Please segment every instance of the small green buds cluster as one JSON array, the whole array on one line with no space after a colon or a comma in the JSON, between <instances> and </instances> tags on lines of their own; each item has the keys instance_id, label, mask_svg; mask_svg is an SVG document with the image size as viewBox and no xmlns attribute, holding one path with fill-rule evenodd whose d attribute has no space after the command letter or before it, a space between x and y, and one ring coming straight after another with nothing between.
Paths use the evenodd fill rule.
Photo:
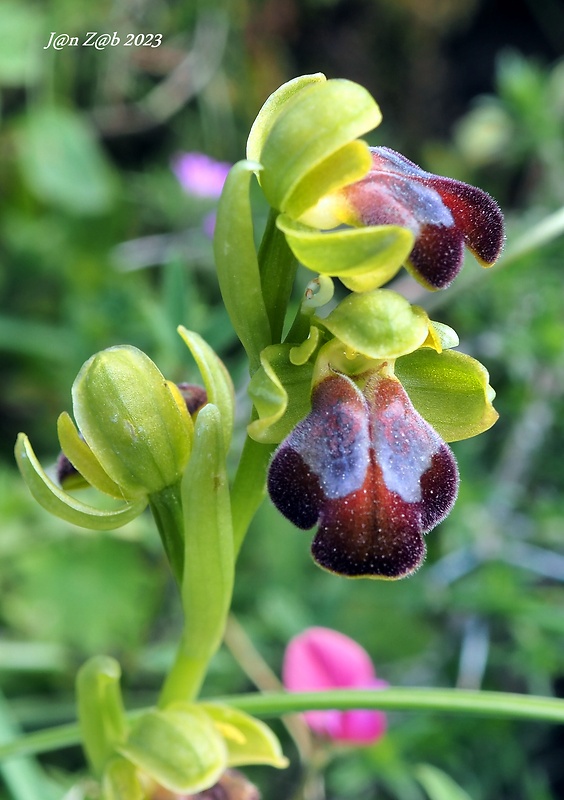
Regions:
<instances>
[{"instance_id":1,"label":"small green buds cluster","mask_svg":"<svg viewBox=\"0 0 564 800\"><path fill-rule=\"evenodd\" d=\"M113 658L95 656L82 666L77 677L77 688L79 720L86 751L94 773L101 781L103 795L106 800L149 800L163 789L180 796L193 795L216 784L228 768L254 764L264 764L280 768L287 766L278 741L267 726L245 713L224 704L175 702L162 707L149 709L130 722L124 712L120 686L121 667Z\"/></svg>"}]
</instances>

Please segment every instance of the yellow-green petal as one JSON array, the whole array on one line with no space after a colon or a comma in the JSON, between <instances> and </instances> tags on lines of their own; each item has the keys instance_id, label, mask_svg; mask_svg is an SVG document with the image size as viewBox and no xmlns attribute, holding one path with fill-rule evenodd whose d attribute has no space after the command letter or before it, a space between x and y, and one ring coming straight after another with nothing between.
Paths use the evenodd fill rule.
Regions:
<instances>
[{"instance_id":1,"label":"yellow-green petal","mask_svg":"<svg viewBox=\"0 0 564 800\"><path fill-rule=\"evenodd\" d=\"M370 358L379 359L395 358L416 350L425 340L428 334L429 320L426 313L421 309L410 304L404 297L390 290L375 290L370 292L349 295L322 321L328 330L352 350Z\"/></svg>"},{"instance_id":2,"label":"yellow-green petal","mask_svg":"<svg viewBox=\"0 0 564 800\"><path fill-rule=\"evenodd\" d=\"M79 433L70 416L67 412L63 412L58 418L57 427L58 436L62 451L86 482L100 491L117 499L126 499L127 495L123 488L110 478L97 460L88 444L80 437Z\"/></svg>"},{"instance_id":3,"label":"yellow-green petal","mask_svg":"<svg viewBox=\"0 0 564 800\"><path fill-rule=\"evenodd\" d=\"M377 226L362 228L351 228L328 232L324 232L296 222L285 215L280 215L276 223L286 236L289 245L298 260L308 268L321 274L337 277L349 288L355 291L368 291L379 287L388 282L398 271L406 260L413 246L414 238L412 233L406 229L398 226Z\"/></svg>"},{"instance_id":4,"label":"yellow-green petal","mask_svg":"<svg viewBox=\"0 0 564 800\"><path fill-rule=\"evenodd\" d=\"M147 504L147 497L142 497L127 503L115 510L101 510L79 501L58 487L47 475L42 468L26 435L19 433L15 450L16 460L22 476L35 500L47 511L72 524L95 530L113 530L126 524L141 514Z\"/></svg>"},{"instance_id":5,"label":"yellow-green petal","mask_svg":"<svg viewBox=\"0 0 564 800\"><path fill-rule=\"evenodd\" d=\"M224 738L228 753L228 766L239 766L255 764L265 764L278 768L284 768L288 765L288 761L283 755L280 743L278 739L267 725L242 711L225 705L210 703L203 703L199 706L209 715Z\"/></svg>"},{"instance_id":6,"label":"yellow-green petal","mask_svg":"<svg viewBox=\"0 0 564 800\"><path fill-rule=\"evenodd\" d=\"M264 168L261 174L261 186L271 206L281 211L286 211L297 188L307 175L344 146L377 126L382 117L378 106L367 90L358 84L347 80L337 79L310 85L294 95L288 103L281 107L263 143L260 154L260 162ZM320 198L310 198L313 204Z\"/></svg>"},{"instance_id":7,"label":"yellow-green petal","mask_svg":"<svg viewBox=\"0 0 564 800\"><path fill-rule=\"evenodd\" d=\"M162 710L150 710L135 722L125 744L118 747L118 752L133 763L141 770L171 792L193 794L204 790L216 783L227 765L227 747L208 714L194 705L177 703Z\"/></svg>"},{"instance_id":8,"label":"yellow-green petal","mask_svg":"<svg viewBox=\"0 0 564 800\"><path fill-rule=\"evenodd\" d=\"M489 383L489 374L482 364L468 355L452 350L444 350L441 354L429 348L423 348L396 360L395 373L404 386L417 411L426 419L445 441L449 442L470 438L488 429L497 421L498 414L491 403L495 394Z\"/></svg>"},{"instance_id":9,"label":"yellow-green petal","mask_svg":"<svg viewBox=\"0 0 564 800\"><path fill-rule=\"evenodd\" d=\"M314 84L325 82L327 78L321 72L297 77L285 83L269 96L259 112L252 126L248 137L246 154L248 160L260 162L263 145L278 115L292 98L303 89Z\"/></svg>"},{"instance_id":10,"label":"yellow-green petal","mask_svg":"<svg viewBox=\"0 0 564 800\"><path fill-rule=\"evenodd\" d=\"M313 366L309 361L298 365L292 363L291 353L296 349L290 344L268 346L261 354L261 366L252 377L249 387L249 394L260 417L250 423L247 430L250 437L259 443L278 443L309 413L311 406L310 396ZM292 399L289 403L289 393Z\"/></svg>"}]
</instances>

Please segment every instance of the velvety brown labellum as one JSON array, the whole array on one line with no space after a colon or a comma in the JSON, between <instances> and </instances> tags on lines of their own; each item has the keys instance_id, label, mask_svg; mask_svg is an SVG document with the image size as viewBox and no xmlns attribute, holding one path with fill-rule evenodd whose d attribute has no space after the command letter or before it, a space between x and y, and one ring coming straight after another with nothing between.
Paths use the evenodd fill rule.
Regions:
<instances>
[{"instance_id":1,"label":"velvety brown labellum","mask_svg":"<svg viewBox=\"0 0 564 800\"><path fill-rule=\"evenodd\" d=\"M449 448L415 410L401 384L395 379L373 373L361 391L349 377L338 374L325 379L314 389L311 412L281 444L273 458L269 472L268 487L271 498L280 511L298 527L305 529L320 524L311 547L315 560L326 569L352 577L364 576L398 578L413 572L425 557L423 536L448 514L456 498L458 479L456 463Z\"/></svg>"},{"instance_id":2,"label":"velvety brown labellum","mask_svg":"<svg viewBox=\"0 0 564 800\"><path fill-rule=\"evenodd\" d=\"M359 223L365 225L397 224L407 228L415 234L415 243L407 264L416 278L429 288L438 289L447 287L457 275L462 265L465 245L471 250L483 266L490 266L497 260L504 242L503 215L495 200L483 190L450 178L441 177L425 171L400 154L386 147L373 147L372 151L372 168L364 179L347 187L344 193Z\"/></svg>"}]
</instances>

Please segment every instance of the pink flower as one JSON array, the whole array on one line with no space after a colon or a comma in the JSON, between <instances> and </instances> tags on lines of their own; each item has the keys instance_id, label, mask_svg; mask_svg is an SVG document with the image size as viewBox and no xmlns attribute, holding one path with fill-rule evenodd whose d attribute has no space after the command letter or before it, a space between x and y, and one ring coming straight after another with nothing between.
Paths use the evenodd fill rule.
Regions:
<instances>
[{"instance_id":1,"label":"pink flower","mask_svg":"<svg viewBox=\"0 0 564 800\"><path fill-rule=\"evenodd\" d=\"M172 169L181 185L186 192L202 198L219 198L228 173L231 167L230 163L218 161L202 153L194 152L188 152L178 156L173 160Z\"/></svg>"},{"instance_id":2,"label":"pink flower","mask_svg":"<svg viewBox=\"0 0 564 800\"><path fill-rule=\"evenodd\" d=\"M356 642L342 633L324 627L312 627L290 640L286 650L283 665L283 683L289 692L305 692L329 690L339 688L362 689L383 688L389 685L384 681L377 679L373 664L367 652ZM386 717L383 712L372 710L355 710L345 711L330 710L305 712L304 717L311 730L320 735L338 742L362 745L373 743L384 734L386 727Z\"/></svg>"}]
</instances>

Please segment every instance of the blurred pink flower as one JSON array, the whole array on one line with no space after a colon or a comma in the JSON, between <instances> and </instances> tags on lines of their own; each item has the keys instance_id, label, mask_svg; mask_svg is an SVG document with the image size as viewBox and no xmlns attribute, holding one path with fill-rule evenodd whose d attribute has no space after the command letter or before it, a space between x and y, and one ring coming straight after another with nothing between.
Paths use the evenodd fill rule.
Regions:
<instances>
[{"instance_id":1,"label":"blurred pink flower","mask_svg":"<svg viewBox=\"0 0 564 800\"><path fill-rule=\"evenodd\" d=\"M172 166L173 171L184 190L193 195L205 198L219 198L228 173L232 164L218 161L202 153L196 152L188 152L179 155L173 159Z\"/></svg>"},{"instance_id":2,"label":"blurred pink flower","mask_svg":"<svg viewBox=\"0 0 564 800\"><path fill-rule=\"evenodd\" d=\"M374 667L368 654L358 643L341 633L327 628L312 627L290 640L285 653L282 676L286 689L291 692L307 692L346 688L366 689L387 687L387 683L376 678ZM305 712L304 717L311 730L320 735L338 742L360 745L373 743L386 732L386 716L380 710L354 710L346 711L329 710Z\"/></svg>"}]
</instances>

